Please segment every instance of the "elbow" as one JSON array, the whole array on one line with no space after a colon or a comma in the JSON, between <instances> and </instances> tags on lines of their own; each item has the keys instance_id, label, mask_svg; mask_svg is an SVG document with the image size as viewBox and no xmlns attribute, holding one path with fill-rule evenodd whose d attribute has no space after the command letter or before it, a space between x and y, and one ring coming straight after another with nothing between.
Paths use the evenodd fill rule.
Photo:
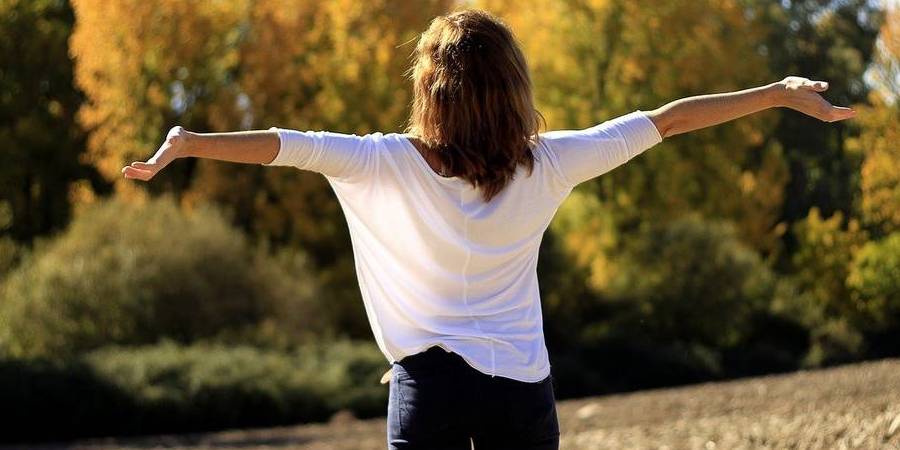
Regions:
<instances>
[{"instance_id":1,"label":"elbow","mask_svg":"<svg viewBox=\"0 0 900 450\"><path fill-rule=\"evenodd\" d=\"M659 129L660 135L662 139L665 139L675 134L678 134L673 130L675 130L674 125L670 123L664 125Z\"/></svg>"},{"instance_id":2,"label":"elbow","mask_svg":"<svg viewBox=\"0 0 900 450\"><path fill-rule=\"evenodd\" d=\"M656 127L662 139L669 137L677 133L677 121L674 115L671 111L667 111L657 112L660 110L655 110L648 114L649 117Z\"/></svg>"}]
</instances>

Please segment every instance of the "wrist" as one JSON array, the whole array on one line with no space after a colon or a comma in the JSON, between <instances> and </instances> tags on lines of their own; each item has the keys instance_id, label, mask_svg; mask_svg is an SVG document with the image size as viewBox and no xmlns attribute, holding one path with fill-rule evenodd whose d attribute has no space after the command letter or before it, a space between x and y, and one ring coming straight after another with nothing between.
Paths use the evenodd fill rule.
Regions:
<instances>
[{"instance_id":1,"label":"wrist","mask_svg":"<svg viewBox=\"0 0 900 450\"><path fill-rule=\"evenodd\" d=\"M787 91L784 85L781 81L776 82L764 86L764 90L766 97L768 107L783 107L787 105Z\"/></svg>"},{"instance_id":2,"label":"wrist","mask_svg":"<svg viewBox=\"0 0 900 450\"><path fill-rule=\"evenodd\" d=\"M199 133L192 132L182 129L177 138L178 140L174 146L175 154L176 158L197 157L196 150L202 137Z\"/></svg>"}]
</instances>

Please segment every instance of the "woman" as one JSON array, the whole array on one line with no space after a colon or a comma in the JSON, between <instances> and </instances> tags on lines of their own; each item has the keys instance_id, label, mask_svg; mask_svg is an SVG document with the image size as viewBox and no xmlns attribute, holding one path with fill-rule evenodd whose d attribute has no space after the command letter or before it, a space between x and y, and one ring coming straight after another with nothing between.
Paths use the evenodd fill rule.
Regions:
<instances>
[{"instance_id":1,"label":"woman","mask_svg":"<svg viewBox=\"0 0 900 450\"><path fill-rule=\"evenodd\" d=\"M392 365L387 428L389 449L557 449L560 441L549 358L544 341L536 267L541 239L557 208L575 186L611 170L668 137L732 120L770 107L788 107L826 121L847 119L855 113L848 108L834 107L819 95L828 83L796 77L741 91L684 98L650 111L636 111L583 130L563 130L538 134L541 117L533 105L531 80L524 57L507 27L485 11L467 10L435 18L416 46L411 74L415 97L406 133L356 135L279 129L226 133L194 133L175 126L152 158L123 168L124 177L147 181L176 158L196 157L273 166L290 166L323 174L334 191L347 219L362 298L377 344Z\"/></svg>"}]
</instances>

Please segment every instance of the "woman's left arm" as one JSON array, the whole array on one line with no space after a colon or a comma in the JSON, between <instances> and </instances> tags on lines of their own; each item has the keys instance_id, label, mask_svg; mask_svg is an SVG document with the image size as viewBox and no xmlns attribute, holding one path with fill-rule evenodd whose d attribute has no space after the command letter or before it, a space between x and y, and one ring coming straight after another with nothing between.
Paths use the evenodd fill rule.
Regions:
<instances>
[{"instance_id":1,"label":"woman's left arm","mask_svg":"<svg viewBox=\"0 0 900 450\"><path fill-rule=\"evenodd\" d=\"M789 76L781 81L758 87L732 92L688 97L673 101L646 114L652 120L663 138L723 123L763 110L774 107L787 107L824 121L830 122L852 118L856 112L849 108L833 106L818 93L828 89L828 83L823 81L813 81L803 77Z\"/></svg>"}]
</instances>

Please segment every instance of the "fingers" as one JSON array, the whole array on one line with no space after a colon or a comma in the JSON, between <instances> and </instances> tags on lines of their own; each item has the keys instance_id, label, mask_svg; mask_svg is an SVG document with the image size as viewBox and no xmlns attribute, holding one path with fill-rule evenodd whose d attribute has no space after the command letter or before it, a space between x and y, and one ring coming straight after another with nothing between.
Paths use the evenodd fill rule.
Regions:
<instances>
[{"instance_id":1,"label":"fingers","mask_svg":"<svg viewBox=\"0 0 900 450\"><path fill-rule=\"evenodd\" d=\"M137 168L133 166L126 166L122 168L122 172L126 178L139 180L146 181L150 179L155 175L154 171L143 169Z\"/></svg>"},{"instance_id":2,"label":"fingers","mask_svg":"<svg viewBox=\"0 0 900 450\"><path fill-rule=\"evenodd\" d=\"M856 113L852 108L834 106L820 95L816 93L811 93L804 96L804 102L797 109L822 121L833 122L848 119L854 117Z\"/></svg>"},{"instance_id":3,"label":"fingers","mask_svg":"<svg viewBox=\"0 0 900 450\"><path fill-rule=\"evenodd\" d=\"M131 163L131 167L144 170L155 170L156 166L156 164L136 161L136 162Z\"/></svg>"},{"instance_id":4,"label":"fingers","mask_svg":"<svg viewBox=\"0 0 900 450\"><path fill-rule=\"evenodd\" d=\"M844 107L840 107L832 106L828 114L827 121L831 122L843 120L851 118L855 116L856 111L850 108Z\"/></svg>"},{"instance_id":5,"label":"fingers","mask_svg":"<svg viewBox=\"0 0 900 450\"><path fill-rule=\"evenodd\" d=\"M817 109L813 115L820 120L828 122L833 122L848 119L855 116L855 110L847 107L839 107L831 105L829 102L819 97L820 101Z\"/></svg>"},{"instance_id":6,"label":"fingers","mask_svg":"<svg viewBox=\"0 0 900 450\"><path fill-rule=\"evenodd\" d=\"M123 167L122 172L126 178L129 178L148 181L165 166L154 161L155 156L146 162L136 161L131 163L129 166Z\"/></svg>"}]
</instances>

